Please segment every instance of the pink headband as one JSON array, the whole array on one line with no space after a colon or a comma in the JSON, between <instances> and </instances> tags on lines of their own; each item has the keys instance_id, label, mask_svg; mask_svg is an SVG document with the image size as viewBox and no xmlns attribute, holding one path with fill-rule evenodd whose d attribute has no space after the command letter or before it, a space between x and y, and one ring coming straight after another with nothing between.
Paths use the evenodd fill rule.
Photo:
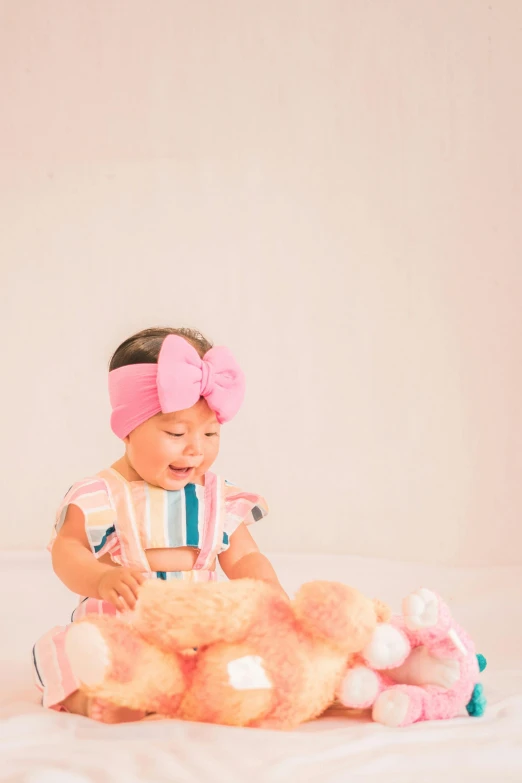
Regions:
<instances>
[{"instance_id":1,"label":"pink headband","mask_svg":"<svg viewBox=\"0 0 522 783\"><path fill-rule=\"evenodd\" d=\"M203 396L221 424L228 421L236 415L243 401L245 389L245 377L229 350L223 347L215 347L208 351L202 360L192 345L178 335L168 335L162 344L157 364L146 363L125 366L109 372L109 392L112 409L111 426L114 433L122 439L143 422L160 412L169 413L187 409L196 404Z\"/></svg>"}]
</instances>

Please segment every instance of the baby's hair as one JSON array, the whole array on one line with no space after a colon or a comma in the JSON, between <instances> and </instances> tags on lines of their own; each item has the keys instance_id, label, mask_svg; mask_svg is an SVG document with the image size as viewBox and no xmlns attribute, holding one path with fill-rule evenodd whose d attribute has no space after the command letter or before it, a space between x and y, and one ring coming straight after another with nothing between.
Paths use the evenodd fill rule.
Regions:
<instances>
[{"instance_id":1,"label":"baby's hair","mask_svg":"<svg viewBox=\"0 0 522 783\"><path fill-rule=\"evenodd\" d=\"M177 335L183 338L193 346L202 358L212 347L212 343L196 329L184 328L158 327L143 330L126 339L115 351L110 361L109 370L114 370L124 366L145 363L157 363L160 350L164 339L169 335Z\"/></svg>"}]
</instances>

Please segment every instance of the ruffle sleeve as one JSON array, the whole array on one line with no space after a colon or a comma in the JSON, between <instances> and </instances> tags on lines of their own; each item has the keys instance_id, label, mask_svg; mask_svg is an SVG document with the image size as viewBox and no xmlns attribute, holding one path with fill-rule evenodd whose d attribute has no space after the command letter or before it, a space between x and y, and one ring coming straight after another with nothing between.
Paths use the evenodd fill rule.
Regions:
<instances>
[{"instance_id":1,"label":"ruffle sleeve","mask_svg":"<svg viewBox=\"0 0 522 783\"><path fill-rule=\"evenodd\" d=\"M53 529L51 539L48 545L48 550L51 551L58 533L63 525L70 505L76 505L84 514L86 536L91 550L95 557L99 558L106 554L117 555L120 547L115 524L116 520L116 513L112 506L106 483L101 478L91 478L76 483L69 489L57 511L55 525Z\"/></svg>"}]
</instances>

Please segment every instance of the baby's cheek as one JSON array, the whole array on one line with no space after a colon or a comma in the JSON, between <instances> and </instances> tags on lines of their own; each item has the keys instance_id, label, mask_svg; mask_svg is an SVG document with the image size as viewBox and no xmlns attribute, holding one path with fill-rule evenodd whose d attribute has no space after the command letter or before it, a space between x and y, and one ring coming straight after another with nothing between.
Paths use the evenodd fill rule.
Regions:
<instances>
[{"instance_id":1,"label":"baby's cheek","mask_svg":"<svg viewBox=\"0 0 522 783\"><path fill-rule=\"evenodd\" d=\"M214 462L218 455L219 449L219 439L211 439L209 444L205 450L204 455L204 459L205 463L209 466Z\"/></svg>"},{"instance_id":2,"label":"baby's cheek","mask_svg":"<svg viewBox=\"0 0 522 783\"><path fill-rule=\"evenodd\" d=\"M170 438L160 438L154 444L151 450L153 457L158 463L169 464L176 462L176 461L183 452L182 439Z\"/></svg>"}]
</instances>

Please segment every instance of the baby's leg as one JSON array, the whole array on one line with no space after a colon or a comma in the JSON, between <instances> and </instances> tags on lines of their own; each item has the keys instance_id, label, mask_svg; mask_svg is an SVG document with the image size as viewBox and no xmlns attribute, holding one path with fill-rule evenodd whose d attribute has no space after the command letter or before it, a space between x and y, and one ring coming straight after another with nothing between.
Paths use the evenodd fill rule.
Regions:
<instances>
[{"instance_id":1,"label":"baby's leg","mask_svg":"<svg viewBox=\"0 0 522 783\"><path fill-rule=\"evenodd\" d=\"M188 671L185 660L180 656L163 652L144 640L131 625L122 618L93 617L69 627L65 643L65 649L70 667L82 688L93 701L88 703L87 709L92 718L106 722L137 720L151 712L170 714L176 713L187 686ZM116 712L113 705L118 705Z\"/></svg>"},{"instance_id":2,"label":"baby's leg","mask_svg":"<svg viewBox=\"0 0 522 783\"><path fill-rule=\"evenodd\" d=\"M142 710L134 710L123 707L118 707L100 699L90 698L81 690L79 681L72 670L68 656L65 650L65 639L69 626L57 626L43 636L33 647L33 660L35 680L38 689L41 693L43 706L50 709L81 715L106 723L130 722L142 719L147 714ZM95 599L86 599L73 614L73 621L90 614L116 615L116 612L112 606Z\"/></svg>"},{"instance_id":3,"label":"baby's leg","mask_svg":"<svg viewBox=\"0 0 522 783\"><path fill-rule=\"evenodd\" d=\"M90 697L80 689L64 700L63 707L72 713L82 715L103 723L114 723L133 722L143 719L146 714L144 710L136 710L117 706L106 700ZM83 618L92 615L98 616L100 615L116 617L118 613L114 607L107 602L89 598L81 603L73 616L74 621L78 621Z\"/></svg>"},{"instance_id":4,"label":"baby's leg","mask_svg":"<svg viewBox=\"0 0 522 783\"><path fill-rule=\"evenodd\" d=\"M48 632L35 643L33 650L33 659L35 682L38 689L42 695L42 703L45 708L59 710L63 708L67 709L66 700L72 695L79 691L80 685L71 668L64 648L67 626L57 626ZM74 709L73 711L81 714L80 710Z\"/></svg>"}]
</instances>

